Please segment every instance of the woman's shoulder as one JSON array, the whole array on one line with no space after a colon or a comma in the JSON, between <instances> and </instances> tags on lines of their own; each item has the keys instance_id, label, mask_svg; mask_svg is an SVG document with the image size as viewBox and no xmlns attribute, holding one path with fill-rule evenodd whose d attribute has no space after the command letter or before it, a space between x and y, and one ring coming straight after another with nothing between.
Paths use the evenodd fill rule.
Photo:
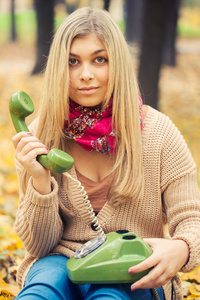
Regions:
<instances>
[{"instance_id":1,"label":"woman's shoulder","mask_svg":"<svg viewBox=\"0 0 200 300\"><path fill-rule=\"evenodd\" d=\"M165 118L169 119L169 117L162 112L148 105L143 105L143 117L144 121L148 121L153 120L155 121L157 119L167 119Z\"/></svg>"},{"instance_id":2,"label":"woman's shoulder","mask_svg":"<svg viewBox=\"0 0 200 300\"><path fill-rule=\"evenodd\" d=\"M156 160L160 162L162 169L163 181L162 183L164 187L170 180L174 180L174 178L178 178L193 171L196 169L196 165L192 157L191 153L185 140L183 136L179 130L169 117L153 108L148 106L148 110L144 122L144 127L142 131L142 140L145 159L144 161L153 162L153 168L156 166ZM147 158L147 156L152 158L149 161Z\"/></svg>"},{"instance_id":3,"label":"woman's shoulder","mask_svg":"<svg viewBox=\"0 0 200 300\"><path fill-rule=\"evenodd\" d=\"M144 123L143 133L149 133L150 129L152 133L153 132L158 132L156 133L163 132L163 134L166 130L170 130L174 131L178 130L172 120L168 116L161 112L151 107L152 106L145 105L143 111L144 111L143 115Z\"/></svg>"},{"instance_id":4,"label":"woman's shoulder","mask_svg":"<svg viewBox=\"0 0 200 300\"><path fill-rule=\"evenodd\" d=\"M185 140L181 132L169 117L163 113L149 106L147 106L146 115L144 121L144 126L142 130L142 137L143 145L149 144L150 147L150 144L153 148L158 146L160 147L164 146L166 148L170 145L174 144L175 143L178 145L183 145L187 147Z\"/></svg>"}]
</instances>

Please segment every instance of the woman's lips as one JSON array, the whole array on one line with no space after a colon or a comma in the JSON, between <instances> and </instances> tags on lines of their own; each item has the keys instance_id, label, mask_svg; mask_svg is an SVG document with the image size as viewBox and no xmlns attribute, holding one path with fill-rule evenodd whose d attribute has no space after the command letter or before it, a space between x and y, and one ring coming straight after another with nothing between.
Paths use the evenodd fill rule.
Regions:
<instances>
[{"instance_id":1,"label":"woman's lips","mask_svg":"<svg viewBox=\"0 0 200 300\"><path fill-rule=\"evenodd\" d=\"M90 94L94 93L97 89L97 87L84 87L77 90L80 90L78 91L84 94Z\"/></svg>"}]
</instances>

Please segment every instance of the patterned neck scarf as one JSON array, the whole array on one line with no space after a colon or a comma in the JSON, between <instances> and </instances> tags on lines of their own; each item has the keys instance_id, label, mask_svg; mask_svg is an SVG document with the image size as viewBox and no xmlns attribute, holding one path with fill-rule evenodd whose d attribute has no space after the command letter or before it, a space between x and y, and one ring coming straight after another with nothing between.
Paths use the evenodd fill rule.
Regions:
<instances>
[{"instance_id":1,"label":"patterned neck scarf","mask_svg":"<svg viewBox=\"0 0 200 300\"><path fill-rule=\"evenodd\" d=\"M88 151L97 151L106 154L111 154L115 152L115 139L116 135L115 128L112 127L112 98L107 106L103 111L101 107L93 108L81 106L70 99L70 112L69 110L70 125L66 120L63 130L66 136L71 138L75 140L78 144ZM139 96L140 122L140 128L143 129L142 108L142 100Z\"/></svg>"}]
</instances>

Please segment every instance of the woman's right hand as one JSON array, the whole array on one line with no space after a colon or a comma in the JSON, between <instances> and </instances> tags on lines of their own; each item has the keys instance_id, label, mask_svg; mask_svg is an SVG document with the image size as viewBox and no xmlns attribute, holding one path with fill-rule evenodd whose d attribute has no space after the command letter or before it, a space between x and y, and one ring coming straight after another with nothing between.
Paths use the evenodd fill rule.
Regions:
<instances>
[{"instance_id":1,"label":"woman's right hand","mask_svg":"<svg viewBox=\"0 0 200 300\"><path fill-rule=\"evenodd\" d=\"M48 148L33 135L29 132L19 132L12 138L14 146L16 150L14 155L19 162L27 171L31 175L33 179L33 186L39 193L43 194L47 194L51 192L50 175L50 171L45 168L37 161L36 156L43 154L48 154Z\"/></svg>"}]
</instances>

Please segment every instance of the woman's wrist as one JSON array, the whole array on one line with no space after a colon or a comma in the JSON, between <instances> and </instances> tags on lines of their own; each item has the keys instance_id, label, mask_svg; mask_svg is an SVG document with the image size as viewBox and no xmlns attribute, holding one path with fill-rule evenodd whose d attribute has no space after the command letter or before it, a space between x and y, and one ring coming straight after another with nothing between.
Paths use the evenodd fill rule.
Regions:
<instances>
[{"instance_id":1,"label":"woman's wrist","mask_svg":"<svg viewBox=\"0 0 200 300\"><path fill-rule=\"evenodd\" d=\"M39 193L43 195L47 195L47 194L51 193L52 190L51 185L51 181L50 174L46 175L48 176L38 177L33 177L33 186L35 190Z\"/></svg>"},{"instance_id":2,"label":"woman's wrist","mask_svg":"<svg viewBox=\"0 0 200 300\"><path fill-rule=\"evenodd\" d=\"M177 248L179 243L180 254L181 252L183 255L183 263L182 267L186 265L189 259L189 247L187 243L183 240L179 239L180 240L176 239L178 240L173 240L177 242Z\"/></svg>"}]
</instances>

